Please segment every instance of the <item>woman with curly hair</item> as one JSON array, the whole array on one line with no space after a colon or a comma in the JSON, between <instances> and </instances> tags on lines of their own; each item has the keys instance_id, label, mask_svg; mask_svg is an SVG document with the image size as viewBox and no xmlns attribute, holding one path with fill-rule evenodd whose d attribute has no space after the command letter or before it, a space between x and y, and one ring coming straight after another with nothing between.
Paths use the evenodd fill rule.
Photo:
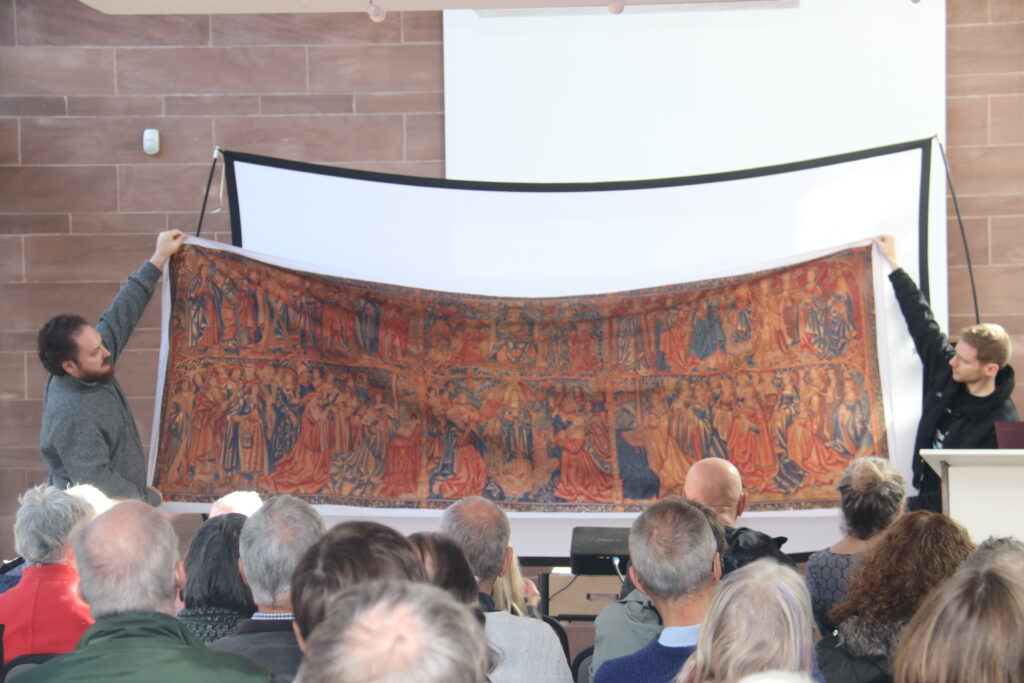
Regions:
<instances>
[{"instance_id":1,"label":"woman with curly hair","mask_svg":"<svg viewBox=\"0 0 1024 683\"><path fill-rule=\"evenodd\" d=\"M817 647L820 667L828 683L876 683L892 681L892 661L904 629L925 597L952 576L974 548L966 530L947 516L926 511L917 511L901 515L865 555L852 575L846 600L829 611L829 618L838 625L837 633L824 637Z\"/></svg>"},{"instance_id":2,"label":"woman with curly hair","mask_svg":"<svg viewBox=\"0 0 1024 683\"><path fill-rule=\"evenodd\" d=\"M841 502L843 538L830 547L812 554L807 562L805 576L810 593L813 613L820 635L827 636L833 632L835 625L826 617L830 608L845 599L849 582L849 575L864 554L880 537L881 532L891 524L903 509L905 496L905 478L893 468L888 460L875 457L864 457L851 461L837 485Z\"/></svg>"}]
</instances>

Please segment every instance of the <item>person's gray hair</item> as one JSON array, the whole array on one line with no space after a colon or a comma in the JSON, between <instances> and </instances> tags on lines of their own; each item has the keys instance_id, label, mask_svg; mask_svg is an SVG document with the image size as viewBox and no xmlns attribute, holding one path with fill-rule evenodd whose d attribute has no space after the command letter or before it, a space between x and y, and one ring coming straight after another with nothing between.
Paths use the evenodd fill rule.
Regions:
<instances>
[{"instance_id":1,"label":"person's gray hair","mask_svg":"<svg viewBox=\"0 0 1024 683\"><path fill-rule=\"evenodd\" d=\"M112 614L135 612L167 612L173 608L173 601L177 589L174 576L175 566L178 559L178 538L171 524L163 515L144 503L132 500L120 503L82 528L75 536L73 544L83 597L90 606L93 619Z\"/></svg>"},{"instance_id":2,"label":"person's gray hair","mask_svg":"<svg viewBox=\"0 0 1024 683\"><path fill-rule=\"evenodd\" d=\"M307 549L325 533L325 526L321 517L311 505L296 497L286 494L270 498L245 521L240 538L239 551L247 582L257 605L270 606L279 609L284 608L289 603L291 578L295 567Z\"/></svg>"},{"instance_id":3,"label":"person's gray hair","mask_svg":"<svg viewBox=\"0 0 1024 683\"><path fill-rule=\"evenodd\" d=\"M234 491L217 499L211 506L208 517L213 517L230 513L238 513L249 517L262 506L262 499L256 491Z\"/></svg>"},{"instance_id":4,"label":"person's gray hair","mask_svg":"<svg viewBox=\"0 0 1024 683\"><path fill-rule=\"evenodd\" d=\"M510 539L510 527L508 519L504 511L492 502L482 497L472 496L461 500L448 507L442 514L440 531L448 535L457 542L465 554L478 580L482 582L493 580L500 574Z\"/></svg>"},{"instance_id":5,"label":"person's gray hair","mask_svg":"<svg viewBox=\"0 0 1024 683\"><path fill-rule=\"evenodd\" d=\"M708 681L735 681L747 675L769 670L782 670L807 673L811 669L814 651L810 599L806 584L795 570L766 558L744 566L732 572L719 584L700 629L696 650L678 675L675 683L694 683Z\"/></svg>"},{"instance_id":6,"label":"person's gray hair","mask_svg":"<svg viewBox=\"0 0 1024 683\"><path fill-rule=\"evenodd\" d=\"M998 565L1006 566L1020 570L1024 570L1024 543L1014 537L998 537L990 536L983 541L965 561L961 568L983 568Z\"/></svg>"},{"instance_id":7,"label":"person's gray hair","mask_svg":"<svg viewBox=\"0 0 1024 683\"><path fill-rule=\"evenodd\" d=\"M65 561L71 532L80 521L89 519L95 515L93 508L84 500L52 486L40 485L27 490L19 497L20 507L16 514L14 527L15 549L25 560L27 565L59 564Z\"/></svg>"},{"instance_id":8,"label":"person's gray hair","mask_svg":"<svg viewBox=\"0 0 1024 683\"><path fill-rule=\"evenodd\" d=\"M344 591L330 602L327 619L315 628L306 642L306 652L295 683L362 683L369 680L378 683L482 683L486 680L494 659L481 622L467 605L461 604L440 588L425 583L379 580L354 586Z\"/></svg>"},{"instance_id":9,"label":"person's gray hair","mask_svg":"<svg viewBox=\"0 0 1024 683\"><path fill-rule=\"evenodd\" d=\"M647 593L653 597L664 599L673 599L696 592L712 578L713 562L716 551L716 542L707 518L699 509L681 497L671 496L648 507L633 523L629 537L630 562Z\"/></svg>"},{"instance_id":10,"label":"person's gray hair","mask_svg":"<svg viewBox=\"0 0 1024 683\"><path fill-rule=\"evenodd\" d=\"M843 515L843 532L866 541L890 525L902 510L905 497L905 477L894 469L888 459L875 457L861 457L850 462L837 484L841 499L840 504Z\"/></svg>"}]
</instances>

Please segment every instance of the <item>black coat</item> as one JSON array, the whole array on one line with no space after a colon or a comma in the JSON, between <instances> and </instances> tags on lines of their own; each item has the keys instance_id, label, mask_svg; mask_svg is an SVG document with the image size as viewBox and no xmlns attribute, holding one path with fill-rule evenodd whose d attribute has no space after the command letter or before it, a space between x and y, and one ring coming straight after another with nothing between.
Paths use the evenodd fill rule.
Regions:
<instances>
[{"instance_id":1,"label":"black coat","mask_svg":"<svg viewBox=\"0 0 1024 683\"><path fill-rule=\"evenodd\" d=\"M909 275L903 269L892 272L889 276L908 329L924 367L924 386L921 417L915 440L913 463L913 483L919 490L923 499L939 500L940 479L919 455L920 450L932 448L936 428L957 391L963 390L963 385L953 379L949 361L955 354L954 348L935 320L927 300ZM995 421L1015 421L1020 419L1010 396L1014 388L1014 371L1008 364L997 372L995 391L981 400L969 402L965 407L954 412L942 447L959 449L976 448L997 448L994 425Z\"/></svg>"}]
</instances>

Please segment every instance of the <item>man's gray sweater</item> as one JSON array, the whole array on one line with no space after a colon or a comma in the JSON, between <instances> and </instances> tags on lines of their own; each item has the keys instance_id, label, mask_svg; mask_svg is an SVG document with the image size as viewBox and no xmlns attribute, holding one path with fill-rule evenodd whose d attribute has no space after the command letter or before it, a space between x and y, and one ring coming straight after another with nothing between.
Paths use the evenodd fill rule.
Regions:
<instances>
[{"instance_id":1,"label":"man's gray sweater","mask_svg":"<svg viewBox=\"0 0 1024 683\"><path fill-rule=\"evenodd\" d=\"M43 401L41 433L41 453L49 472L49 484L62 488L77 484L92 484L114 499L140 499L152 505L160 504L159 495L146 487L146 465L140 437L126 398L116 378L107 384L83 381L68 375L49 375ZM115 365L153 293L162 271L147 261L129 279L95 326Z\"/></svg>"}]
</instances>

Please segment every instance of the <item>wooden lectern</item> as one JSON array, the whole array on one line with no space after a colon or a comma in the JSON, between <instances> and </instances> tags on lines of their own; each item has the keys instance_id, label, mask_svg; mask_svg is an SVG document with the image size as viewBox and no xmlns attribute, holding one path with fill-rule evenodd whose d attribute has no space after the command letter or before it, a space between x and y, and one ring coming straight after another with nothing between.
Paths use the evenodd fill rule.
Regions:
<instances>
[{"instance_id":1,"label":"wooden lectern","mask_svg":"<svg viewBox=\"0 0 1024 683\"><path fill-rule=\"evenodd\" d=\"M1018 449L943 449L939 450L923 449L919 454L942 479L942 511L964 526L977 544L989 536L1014 536L1024 541L1024 450Z\"/></svg>"}]
</instances>

